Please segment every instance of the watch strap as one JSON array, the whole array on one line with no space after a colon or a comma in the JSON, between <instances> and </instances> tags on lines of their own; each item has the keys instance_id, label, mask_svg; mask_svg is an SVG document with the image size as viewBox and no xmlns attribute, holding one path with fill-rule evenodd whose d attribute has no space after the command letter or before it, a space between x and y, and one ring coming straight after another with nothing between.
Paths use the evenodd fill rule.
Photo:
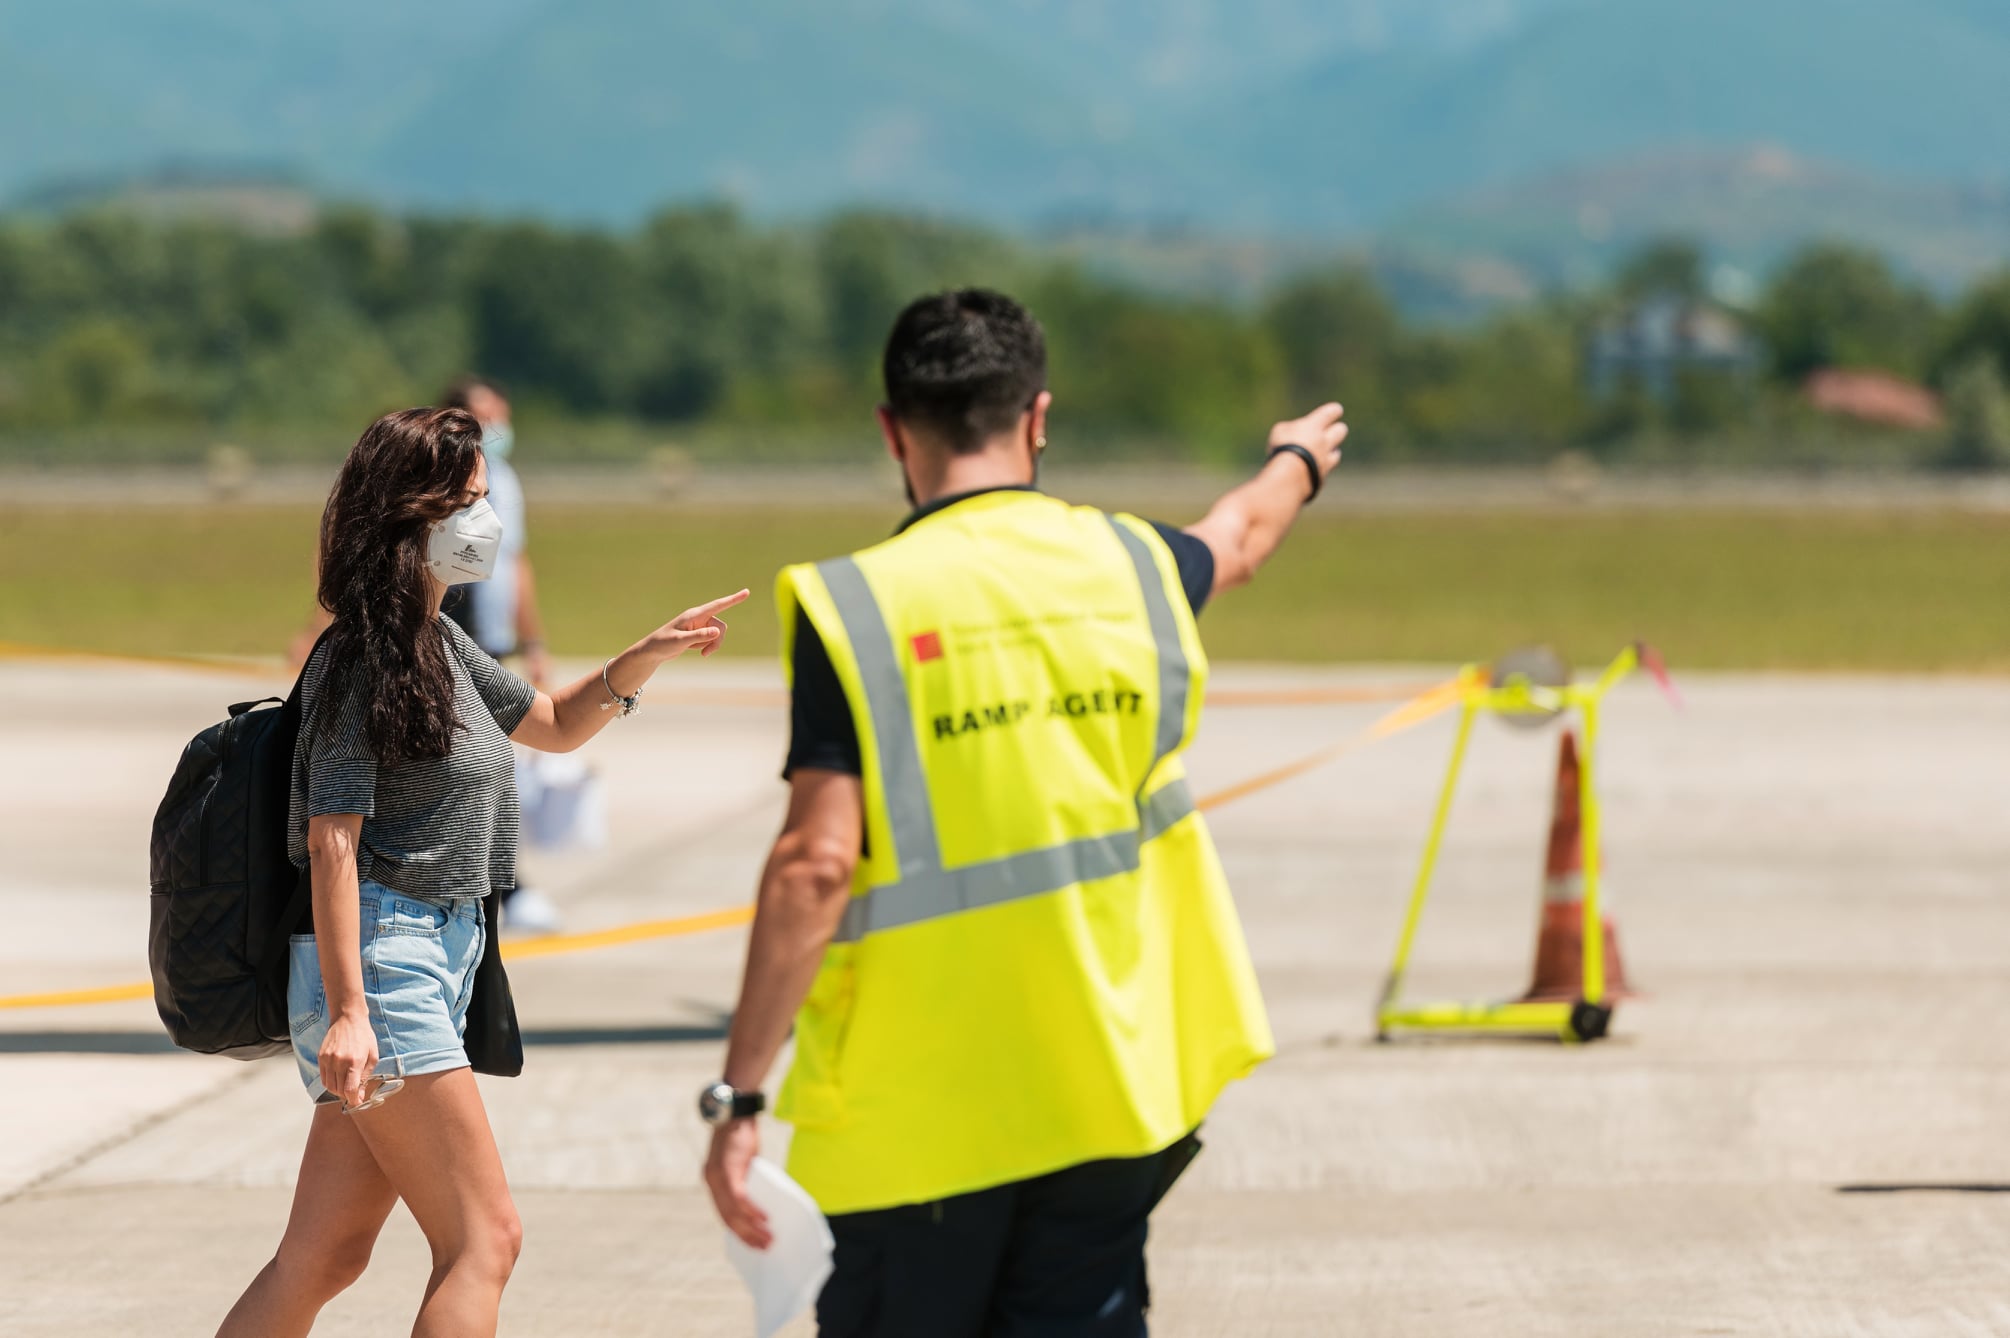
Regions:
<instances>
[{"instance_id":1,"label":"watch strap","mask_svg":"<svg viewBox=\"0 0 2010 1338\"><path fill-rule=\"evenodd\" d=\"M1307 505L1318 496L1324 481L1318 462L1310 449L1298 443L1284 443L1272 447L1266 457L1266 464L1280 454L1288 453L1297 456L1306 468L1310 481L1310 490L1305 500Z\"/></svg>"}]
</instances>

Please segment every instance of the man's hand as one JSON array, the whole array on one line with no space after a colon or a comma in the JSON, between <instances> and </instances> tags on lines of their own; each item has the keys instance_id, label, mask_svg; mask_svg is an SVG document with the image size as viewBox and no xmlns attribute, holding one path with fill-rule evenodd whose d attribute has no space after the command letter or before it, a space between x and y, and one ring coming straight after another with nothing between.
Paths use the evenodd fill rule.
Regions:
<instances>
[{"instance_id":1,"label":"man's hand","mask_svg":"<svg viewBox=\"0 0 2010 1338\"><path fill-rule=\"evenodd\" d=\"M1267 461L1255 478L1222 496L1203 519L1185 531L1206 543L1215 560L1214 594L1246 584L1275 551L1314 491L1301 459L1294 453L1279 453ZM1341 446L1348 434L1341 404L1330 401L1300 418L1276 423L1269 432L1268 447L1296 445L1311 455L1321 484L1341 460Z\"/></svg>"},{"instance_id":2,"label":"man's hand","mask_svg":"<svg viewBox=\"0 0 2010 1338\"><path fill-rule=\"evenodd\" d=\"M723 1081L740 1091L756 1090L771 1070L810 989L847 906L864 831L862 783L858 776L803 766L791 773L789 809L762 876L744 975L733 1014L722 1073ZM723 1223L741 1240L756 1249L766 1249L773 1239L765 1216L746 1191L751 1165L760 1148L757 1120L742 1119L714 1128L704 1178Z\"/></svg>"},{"instance_id":3,"label":"man's hand","mask_svg":"<svg viewBox=\"0 0 2010 1338\"><path fill-rule=\"evenodd\" d=\"M773 1243L766 1214L753 1202L746 1189L751 1165L760 1148L757 1119L738 1119L714 1129L704 1174L704 1178L722 1221L735 1236L754 1249L765 1250Z\"/></svg>"},{"instance_id":4,"label":"man's hand","mask_svg":"<svg viewBox=\"0 0 2010 1338\"><path fill-rule=\"evenodd\" d=\"M1311 452L1319 466L1322 481L1341 461L1341 446L1348 434L1348 428L1343 419L1344 409L1338 402L1329 402L1300 418L1276 423L1270 431L1268 444L1270 448L1290 444L1302 446Z\"/></svg>"}]
</instances>

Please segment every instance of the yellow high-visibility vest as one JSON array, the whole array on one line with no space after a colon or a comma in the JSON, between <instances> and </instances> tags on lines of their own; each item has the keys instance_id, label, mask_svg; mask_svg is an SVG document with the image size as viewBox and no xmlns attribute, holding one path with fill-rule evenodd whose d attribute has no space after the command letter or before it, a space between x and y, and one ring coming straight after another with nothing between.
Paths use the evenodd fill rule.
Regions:
<instances>
[{"instance_id":1,"label":"yellow high-visibility vest","mask_svg":"<svg viewBox=\"0 0 2010 1338\"><path fill-rule=\"evenodd\" d=\"M795 1126L788 1169L829 1214L932 1201L1101 1159L1150 1155L1197 1127L1223 1088L1273 1053L1273 1042L1227 882L1178 760L1198 725L1208 666L1170 549L1147 523L1011 489L974 496L923 518L897 537L847 558L785 569L777 586L785 639L802 609L822 639L849 701L861 746L866 840L846 914L796 1022L796 1051L776 1112Z\"/></svg>"}]
</instances>

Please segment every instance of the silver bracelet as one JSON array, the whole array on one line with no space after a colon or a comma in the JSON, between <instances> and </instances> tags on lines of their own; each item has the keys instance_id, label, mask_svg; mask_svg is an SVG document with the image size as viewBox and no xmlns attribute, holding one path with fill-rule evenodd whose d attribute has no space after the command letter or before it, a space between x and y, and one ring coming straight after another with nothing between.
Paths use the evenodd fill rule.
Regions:
<instances>
[{"instance_id":1,"label":"silver bracelet","mask_svg":"<svg viewBox=\"0 0 2010 1338\"><path fill-rule=\"evenodd\" d=\"M600 710L605 711L620 707L619 718L625 718L636 713L639 709L639 700L645 689L639 687L634 694L625 697L614 691L608 677L608 672L613 656L603 663L603 685L611 700L600 704Z\"/></svg>"}]
</instances>

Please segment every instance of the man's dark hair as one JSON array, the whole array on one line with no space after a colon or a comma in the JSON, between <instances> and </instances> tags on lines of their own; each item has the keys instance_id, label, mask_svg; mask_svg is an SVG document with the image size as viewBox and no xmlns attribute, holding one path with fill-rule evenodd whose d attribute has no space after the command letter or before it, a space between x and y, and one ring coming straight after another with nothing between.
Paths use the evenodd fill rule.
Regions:
<instances>
[{"instance_id":1,"label":"man's dark hair","mask_svg":"<svg viewBox=\"0 0 2010 1338\"><path fill-rule=\"evenodd\" d=\"M447 388L442 398L440 407L465 410L470 408L470 399L477 390L486 390L507 403L510 397L502 385L490 378L468 373L454 380Z\"/></svg>"},{"instance_id":2,"label":"man's dark hair","mask_svg":"<svg viewBox=\"0 0 2010 1338\"><path fill-rule=\"evenodd\" d=\"M888 406L896 418L930 432L957 454L975 453L990 438L1010 428L1046 386L1046 353L1043 329L1025 308L1009 297L993 291L971 288L929 295L912 302L897 318L884 351L883 372Z\"/></svg>"}]
</instances>

